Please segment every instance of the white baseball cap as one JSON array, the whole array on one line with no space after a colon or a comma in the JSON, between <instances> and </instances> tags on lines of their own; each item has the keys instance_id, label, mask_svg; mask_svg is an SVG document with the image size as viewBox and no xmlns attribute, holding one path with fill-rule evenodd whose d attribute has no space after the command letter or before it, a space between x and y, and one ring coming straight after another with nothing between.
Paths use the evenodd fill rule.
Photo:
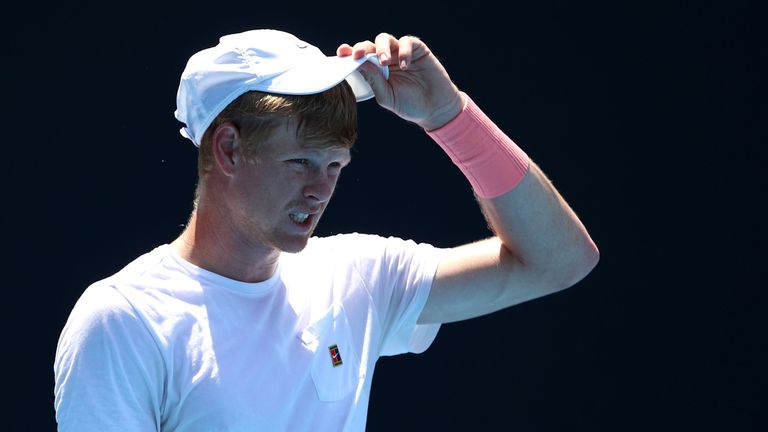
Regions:
<instances>
[{"instance_id":1,"label":"white baseball cap","mask_svg":"<svg viewBox=\"0 0 768 432\"><path fill-rule=\"evenodd\" d=\"M258 29L221 37L218 45L198 52L190 58L182 74L177 94L177 107L174 117L186 125L179 132L199 147L204 133L215 117L231 102L245 92L255 90L271 93L295 95L315 94L329 89L346 79L359 102L373 97L373 91L357 69L367 61L376 64L384 76L388 79L388 68L380 64L374 53L354 60L351 56L327 56L319 49L286 32L268 29Z\"/></svg>"}]
</instances>

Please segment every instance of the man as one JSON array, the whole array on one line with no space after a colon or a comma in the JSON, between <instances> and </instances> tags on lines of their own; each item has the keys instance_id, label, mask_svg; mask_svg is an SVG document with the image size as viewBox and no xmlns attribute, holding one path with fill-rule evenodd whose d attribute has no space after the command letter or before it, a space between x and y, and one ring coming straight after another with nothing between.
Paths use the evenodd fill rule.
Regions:
<instances>
[{"instance_id":1,"label":"man","mask_svg":"<svg viewBox=\"0 0 768 432\"><path fill-rule=\"evenodd\" d=\"M101 431L364 430L374 367L378 356L423 351L432 343L440 324L480 316L572 286L588 274L598 261L598 251L581 222L539 169L453 82L423 40L380 33L375 40L340 46L332 58L286 32L257 30L223 37L218 45L191 56L180 82L176 117L185 124L181 133L200 147L198 185L194 209L187 227L175 241L150 251L116 274L87 288L75 307L60 337L55 364L55 403L60 430ZM472 185L494 237L451 249L368 234L349 234L320 238L311 236L350 157L349 149L356 138L356 102L374 97L381 106L420 126L447 152Z\"/></svg>"}]
</instances>

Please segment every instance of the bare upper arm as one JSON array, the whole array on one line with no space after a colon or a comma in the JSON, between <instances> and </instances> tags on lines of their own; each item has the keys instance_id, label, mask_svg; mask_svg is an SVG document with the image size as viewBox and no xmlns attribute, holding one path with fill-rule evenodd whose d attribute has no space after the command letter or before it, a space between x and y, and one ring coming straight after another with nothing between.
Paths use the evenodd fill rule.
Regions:
<instances>
[{"instance_id":1,"label":"bare upper arm","mask_svg":"<svg viewBox=\"0 0 768 432\"><path fill-rule=\"evenodd\" d=\"M443 323L463 320L487 314L517 304L549 294L565 287L547 277L546 273L527 266L510 252L497 237L494 237L450 249L439 264L427 302L419 318L419 323Z\"/></svg>"}]
</instances>

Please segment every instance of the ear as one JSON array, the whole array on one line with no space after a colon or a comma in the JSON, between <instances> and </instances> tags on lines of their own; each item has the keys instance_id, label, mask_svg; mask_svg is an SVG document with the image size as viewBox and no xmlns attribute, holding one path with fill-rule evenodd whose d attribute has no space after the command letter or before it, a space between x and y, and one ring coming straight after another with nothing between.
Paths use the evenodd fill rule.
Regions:
<instances>
[{"instance_id":1,"label":"ear","mask_svg":"<svg viewBox=\"0 0 768 432\"><path fill-rule=\"evenodd\" d=\"M212 136L212 152L218 167L225 175L230 176L234 173L235 168L241 158L239 150L240 140L239 130L236 125L230 122L224 122L216 128Z\"/></svg>"}]
</instances>

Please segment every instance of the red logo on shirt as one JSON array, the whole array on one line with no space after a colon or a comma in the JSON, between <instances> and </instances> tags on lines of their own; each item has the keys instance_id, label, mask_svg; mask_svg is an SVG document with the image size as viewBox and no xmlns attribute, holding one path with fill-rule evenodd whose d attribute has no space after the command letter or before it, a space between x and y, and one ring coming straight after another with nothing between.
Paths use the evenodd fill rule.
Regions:
<instances>
[{"instance_id":1,"label":"red logo on shirt","mask_svg":"<svg viewBox=\"0 0 768 432\"><path fill-rule=\"evenodd\" d=\"M340 352L336 344L329 346L329 350L331 357L332 363L334 367L341 365L342 365L342 360L340 354Z\"/></svg>"}]
</instances>

